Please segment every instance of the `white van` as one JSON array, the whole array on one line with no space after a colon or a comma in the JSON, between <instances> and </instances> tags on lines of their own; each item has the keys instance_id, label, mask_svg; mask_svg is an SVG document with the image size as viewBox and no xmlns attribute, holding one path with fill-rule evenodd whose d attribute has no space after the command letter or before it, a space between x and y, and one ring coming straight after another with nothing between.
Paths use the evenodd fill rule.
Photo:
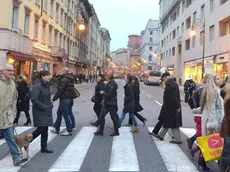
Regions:
<instances>
[{"instance_id":1,"label":"white van","mask_svg":"<svg viewBox=\"0 0 230 172\"><path fill-rule=\"evenodd\" d=\"M158 71L153 71L149 70L151 71L147 71L144 76L144 84L148 85L151 84L156 85L160 85L161 83L161 76L162 72Z\"/></svg>"}]
</instances>

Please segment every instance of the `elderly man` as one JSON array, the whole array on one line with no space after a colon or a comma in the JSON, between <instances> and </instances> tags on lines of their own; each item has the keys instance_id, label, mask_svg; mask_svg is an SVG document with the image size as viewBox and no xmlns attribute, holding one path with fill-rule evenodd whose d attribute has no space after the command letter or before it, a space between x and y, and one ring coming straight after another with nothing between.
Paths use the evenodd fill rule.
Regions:
<instances>
[{"instance_id":1,"label":"elderly man","mask_svg":"<svg viewBox=\"0 0 230 172\"><path fill-rule=\"evenodd\" d=\"M8 64L6 66L1 69L0 86L0 98L1 96L0 103L0 130L2 130L9 147L12 156L13 162L14 165L17 166L27 161L29 159L27 158L22 158L20 154L14 139L14 131L13 127L14 115L16 112L17 92L15 82L13 81L14 75L14 68L12 65Z\"/></svg>"}]
</instances>

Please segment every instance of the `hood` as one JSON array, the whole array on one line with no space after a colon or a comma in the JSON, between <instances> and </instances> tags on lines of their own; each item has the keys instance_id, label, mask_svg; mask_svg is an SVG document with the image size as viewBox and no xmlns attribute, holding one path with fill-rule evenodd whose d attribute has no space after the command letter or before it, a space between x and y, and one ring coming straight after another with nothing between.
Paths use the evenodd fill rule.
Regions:
<instances>
[{"instance_id":1,"label":"hood","mask_svg":"<svg viewBox=\"0 0 230 172\"><path fill-rule=\"evenodd\" d=\"M65 78L70 79L68 80L74 81L74 76L71 74L65 74L63 75L62 75L60 79Z\"/></svg>"},{"instance_id":2,"label":"hood","mask_svg":"<svg viewBox=\"0 0 230 172\"><path fill-rule=\"evenodd\" d=\"M111 80L110 82L111 86L112 84L114 88L116 88L117 91L118 87L117 83L113 80Z\"/></svg>"}]
</instances>

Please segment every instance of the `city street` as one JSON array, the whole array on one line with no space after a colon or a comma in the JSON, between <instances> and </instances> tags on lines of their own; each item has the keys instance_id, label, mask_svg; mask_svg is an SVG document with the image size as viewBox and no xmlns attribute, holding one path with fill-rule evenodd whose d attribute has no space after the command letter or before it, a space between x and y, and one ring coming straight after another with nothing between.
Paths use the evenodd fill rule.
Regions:
<instances>
[{"instance_id":1,"label":"city street","mask_svg":"<svg viewBox=\"0 0 230 172\"><path fill-rule=\"evenodd\" d=\"M49 133L48 146L50 149L54 150L54 154L44 154L40 153L40 137L36 139L31 143L29 152L30 158L28 162L18 167L14 167L12 163L11 157L8 152L8 147L4 140L0 140L0 172L48 172L46 171L55 172L71 172L75 171L86 172L103 172L118 171L123 172L127 171L150 172L194 172L199 171L197 167L197 159L198 153L193 159L187 149L186 138L192 136L195 132L195 124L193 120L193 116L187 104L182 103L183 121L183 128L181 128L181 132L183 144L178 146L169 143L171 132L166 136L165 141L160 141L147 134L155 126L162 104L163 88L158 86L148 86L141 84L141 103L144 109L141 113L148 120L145 127L139 122L140 133L130 133L130 128L125 126L128 119L128 114L120 130L120 136L112 138L108 135L112 130L108 128L112 123L109 115L106 116L106 124L104 136L94 136L93 132L97 129L88 123L96 120L96 116L92 108L94 104L90 101L94 91L95 83L85 83L76 85L81 95L79 98L74 101L73 113L76 119L77 131L74 131L72 136L65 137ZM30 133L34 130L33 126L24 128L23 124L25 121L24 113L20 115L19 125L16 129L18 134ZM116 80L119 87L118 93L119 109L119 116L123 108L123 93L124 80ZM217 162L207 163L213 172L218 172ZM55 122L56 117L56 113L58 105L58 101L54 103L53 116ZM65 124L62 122L62 130L65 130Z\"/></svg>"}]
</instances>

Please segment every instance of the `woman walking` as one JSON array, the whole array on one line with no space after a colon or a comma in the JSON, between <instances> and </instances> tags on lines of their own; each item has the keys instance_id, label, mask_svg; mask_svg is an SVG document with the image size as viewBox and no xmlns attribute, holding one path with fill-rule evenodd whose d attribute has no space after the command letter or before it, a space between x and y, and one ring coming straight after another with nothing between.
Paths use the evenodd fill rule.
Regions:
<instances>
[{"instance_id":1,"label":"woman walking","mask_svg":"<svg viewBox=\"0 0 230 172\"><path fill-rule=\"evenodd\" d=\"M52 125L53 123L52 112L53 104L51 100L50 83L49 85L50 73L47 71L41 71L39 75L39 79L35 81L32 92L31 100L33 104L32 110L33 114L33 118L34 126L38 128L32 133L33 137L33 139L36 139L40 134L41 136L41 152L44 153L53 153L53 151L47 149L48 131L48 127Z\"/></svg>"},{"instance_id":2,"label":"woman walking","mask_svg":"<svg viewBox=\"0 0 230 172\"><path fill-rule=\"evenodd\" d=\"M94 106L93 109L97 116L98 119L101 113L102 105L101 103L103 99L103 94L100 93L104 92L105 88L104 80L105 82L105 80L103 75L99 75L97 79L98 79L98 81L95 87L95 92L93 97L92 98L92 102L94 102Z\"/></svg>"},{"instance_id":3,"label":"woman walking","mask_svg":"<svg viewBox=\"0 0 230 172\"><path fill-rule=\"evenodd\" d=\"M220 127L222 120L224 116L224 103L222 98L220 94L220 89L219 87L221 83L221 80L219 75L214 75L208 79L203 91L201 98L200 107L196 109L193 109L192 112L196 114L202 114L202 121L201 126L202 132L202 136L206 136L212 134L217 133L220 131ZM202 167L204 171L209 171L209 168L207 167L203 157L199 157L198 164Z\"/></svg>"},{"instance_id":4,"label":"woman walking","mask_svg":"<svg viewBox=\"0 0 230 172\"><path fill-rule=\"evenodd\" d=\"M18 121L20 117L21 112L22 110L25 114L27 119L26 123L23 124L26 125L31 125L31 121L29 112L30 102L30 90L29 85L27 81L27 78L23 75L19 75L16 80L17 84L18 97L17 104L17 111L16 118L14 120L14 124L18 124Z\"/></svg>"},{"instance_id":5,"label":"woman walking","mask_svg":"<svg viewBox=\"0 0 230 172\"><path fill-rule=\"evenodd\" d=\"M124 89L125 94L124 101L124 107L121 117L119 121L119 125L121 126L121 125L124 120L126 114L129 113L129 116L132 120L133 125L134 123L134 127L132 127L131 132L139 132L139 129L138 129L136 120L134 116L135 108L134 90L133 83L132 84L133 77L131 75L127 75L125 79L127 83L125 84Z\"/></svg>"},{"instance_id":6,"label":"woman walking","mask_svg":"<svg viewBox=\"0 0 230 172\"><path fill-rule=\"evenodd\" d=\"M132 81L134 89L134 93L135 105L135 110L134 114L143 124L144 127L147 121L147 119L143 117L143 116L138 113L139 112L143 110L143 108L140 103L140 85L137 77L135 76L134 76ZM130 117L129 120L128 125L131 125L132 127L132 120Z\"/></svg>"}]
</instances>

